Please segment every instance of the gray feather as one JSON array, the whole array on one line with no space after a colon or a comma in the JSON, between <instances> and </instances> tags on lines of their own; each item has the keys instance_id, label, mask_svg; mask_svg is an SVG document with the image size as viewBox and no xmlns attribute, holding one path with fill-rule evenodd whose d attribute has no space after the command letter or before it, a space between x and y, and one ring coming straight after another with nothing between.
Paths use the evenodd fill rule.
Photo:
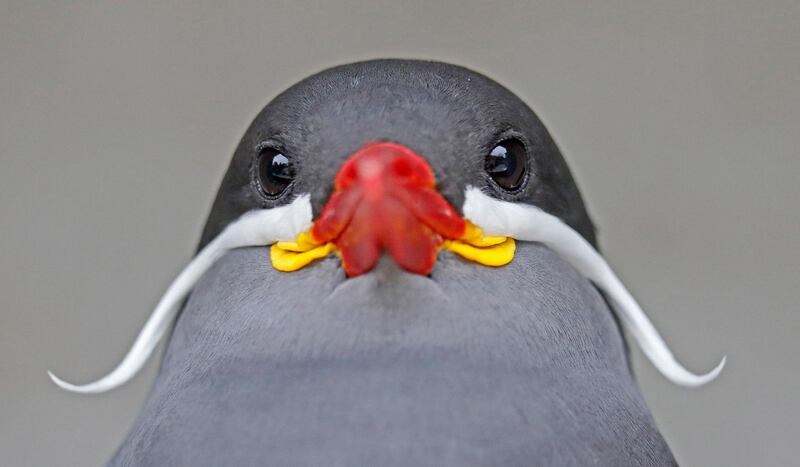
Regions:
<instances>
[{"instance_id":1,"label":"gray feather","mask_svg":"<svg viewBox=\"0 0 800 467\"><path fill-rule=\"evenodd\" d=\"M323 465L327 466L630 465L674 465L674 461L654 422L629 371L619 332L603 300L590 283L552 252L536 244L520 244L516 259L504 269L483 268L443 253L431 279L402 272L385 260L375 272L346 282L335 257L292 274L293 281L270 267L267 248L232 251L204 277L191 297L177 325L153 392L130 434L111 465Z\"/></svg>"}]
</instances>

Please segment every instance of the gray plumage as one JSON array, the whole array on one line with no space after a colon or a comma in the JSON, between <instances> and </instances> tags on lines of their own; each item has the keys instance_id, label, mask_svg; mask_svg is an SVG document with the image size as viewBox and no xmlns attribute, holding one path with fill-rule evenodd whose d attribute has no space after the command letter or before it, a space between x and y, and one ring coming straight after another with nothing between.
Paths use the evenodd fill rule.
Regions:
<instances>
[{"instance_id":1,"label":"gray plumage","mask_svg":"<svg viewBox=\"0 0 800 467\"><path fill-rule=\"evenodd\" d=\"M514 262L502 268L487 268L442 252L430 278L405 273L385 257L370 274L346 280L338 259L333 256L292 274L273 270L267 248L247 248L230 252L201 279L179 317L154 387L139 418L112 461L112 465L319 465L331 466L626 465L675 465L674 459L656 427L631 374L619 329L600 293L565 261L539 244L519 242ZM315 215L330 195L334 173L347 156L369 140L388 139L404 144L424 155L436 172L440 191L460 210L465 185L481 186L498 197L534 204L562 218L593 242L593 229L568 170L550 136L535 115L511 93L484 77L461 68L429 62L373 61L333 69L304 81L277 98L256 119L237 149L204 232L203 244L248 209L286 204L293 194L311 192ZM503 195L483 176L482 163L488 145L510 131L532 148L533 178L522 193ZM275 200L262 198L252 184L252 164L261 144L280 144L296 161L299 174L291 192Z\"/></svg>"}]
</instances>

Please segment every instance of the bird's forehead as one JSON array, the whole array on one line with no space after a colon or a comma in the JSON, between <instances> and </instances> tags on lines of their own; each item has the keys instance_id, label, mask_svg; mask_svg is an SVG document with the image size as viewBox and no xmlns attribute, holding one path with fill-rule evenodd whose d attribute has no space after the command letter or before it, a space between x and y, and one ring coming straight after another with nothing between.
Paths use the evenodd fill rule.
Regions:
<instances>
[{"instance_id":1,"label":"bird's forehead","mask_svg":"<svg viewBox=\"0 0 800 467\"><path fill-rule=\"evenodd\" d=\"M329 195L335 173L347 157L368 143L382 140L398 142L421 154L432 167L444 197L460 206L465 186L474 182L475 175L482 170L484 155L502 132L511 128L529 133L537 127L534 114L515 95L490 79L466 69L441 63L384 61L359 63L328 70L299 82L273 100L256 119L248 133L249 147L256 147L270 141L275 142L291 155L299 171L296 187L310 193L316 210Z\"/></svg>"},{"instance_id":2,"label":"bird's forehead","mask_svg":"<svg viewBox=\"0 0 800 467\"><path fill-rule=\"evenodd\" d=\"M299 143L307 147L315 142L324 143L325 147L338 146L349 149L370 140L389 139L405 143L420 151L434 152L437 144L474 144L492 136L499 126L512 124L523 116L519 108L525 105L515 96L494 82L473 72L458 67L429 63L397 64L388 61L388 66L377 68L368 63L332 69L302 81L285 92L267 106L254 125L260 139L277 135L286 140L286 144Z\"/></svg>"}]
</instances>

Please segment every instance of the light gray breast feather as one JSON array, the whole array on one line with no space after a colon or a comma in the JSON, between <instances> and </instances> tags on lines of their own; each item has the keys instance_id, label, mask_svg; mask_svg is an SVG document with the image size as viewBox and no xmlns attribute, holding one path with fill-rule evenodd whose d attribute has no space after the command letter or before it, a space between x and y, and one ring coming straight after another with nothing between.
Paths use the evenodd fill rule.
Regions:
<instances>
[{"instance_id":1,"label":"light gray breast feather","mask_svg":"<svg viewBox=\"0 0 800 467\"><path fill-rule=\"evenodd\" d=\"M227 254L198 284L179 319L155 385L135 425L110 464L115 465L323 465L327 466L616 465L672 465L676 463L653 421L628 368L621 337L607 306L592 285L552 252L536 244L520 243L515 260L504 268L464 267L460 259L443 252L430 279L398 272L390 262L382 262L374 273L344 282L338 259L332 258L288 275L271 269L268 248L240 249Z\"/></svg>"}]
</instances>

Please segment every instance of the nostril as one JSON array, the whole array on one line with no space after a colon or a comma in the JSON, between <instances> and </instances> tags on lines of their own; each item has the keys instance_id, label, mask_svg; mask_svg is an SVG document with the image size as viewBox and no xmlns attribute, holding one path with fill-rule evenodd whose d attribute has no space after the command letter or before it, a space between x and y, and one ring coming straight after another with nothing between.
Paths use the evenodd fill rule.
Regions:
<instances>
[{"instance_id":1,"label":"nostril","mask_svg":"<svg viewBox=\"0 0 800 467\"><path fill-rule=\"evenodd\" d=\"M413 173L411 165L407 159L401 158L396 158L392 164L392 170L394 174L399 177L406 178L410 177Z\"/></svg>"}]
</instances>

